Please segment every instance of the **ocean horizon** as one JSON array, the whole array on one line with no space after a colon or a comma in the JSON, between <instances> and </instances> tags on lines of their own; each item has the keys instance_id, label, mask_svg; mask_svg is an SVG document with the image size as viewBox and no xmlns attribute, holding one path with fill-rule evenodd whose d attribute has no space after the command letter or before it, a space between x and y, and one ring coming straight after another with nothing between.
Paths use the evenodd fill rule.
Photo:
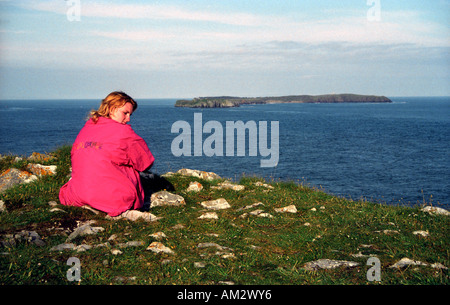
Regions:
<instances>
[{"instance_id":1,"label":"ocean horizon","mask_svg":"<svg viewBox=\"0 0 450 305\"><path fill-rule=\"evenodd\" d=\"M130 124L139 135L144 138L156 159L153 171L160 174L184 168L190 168L214 172L223 177L239 180L242 175L259 176L271 180L290 180L319 188L334 195L389 204L412 205L431 204L449 209L450 189L450 156L448 150L450 142L450 97L388 97L394 103L292 104L246 105L234 108L174 108L176 99L136 99L139 105L133 116ZM98 108L101 99L49 99L17 100L0 100L0 154L28 156L33 152L50 152L63 145L71 145L85 122L89 111ZM265 168L260 166L261 155L252 156L246 151L244 156L182 156L174 156L171 145L178 134L170 131L176 121L185 121L193 127L195 113L202 114L203 124L209 121L217 121L224 126L227 121L279 122L279 161L277 166ZM210 135L203 133L202 141ZM246 140L248 150L248 134Z\"/></svg>"}]
</instances>

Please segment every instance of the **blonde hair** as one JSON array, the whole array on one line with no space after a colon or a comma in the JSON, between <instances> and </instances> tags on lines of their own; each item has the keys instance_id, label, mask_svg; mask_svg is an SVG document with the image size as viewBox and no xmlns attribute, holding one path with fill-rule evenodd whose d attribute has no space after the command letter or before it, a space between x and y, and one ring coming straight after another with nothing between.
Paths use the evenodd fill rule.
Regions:
<instances>
[{"instance_id":1,"label":"blonde hair","mask_svg":"<svg viewBox=\"0 0 450 305\"><path fill-rule=\"evenodd\" d=\"M98 110L92 110L89 115L88 119L92 119L94 123L97 123L99 117L104 117L108 118L113 110L121 107L128 103L132 104L134 112L137 108L137 104L135 100L125 93L120 91L116 91L111 93L107 97L103 99Z\"/></svg>"}]
</instances>

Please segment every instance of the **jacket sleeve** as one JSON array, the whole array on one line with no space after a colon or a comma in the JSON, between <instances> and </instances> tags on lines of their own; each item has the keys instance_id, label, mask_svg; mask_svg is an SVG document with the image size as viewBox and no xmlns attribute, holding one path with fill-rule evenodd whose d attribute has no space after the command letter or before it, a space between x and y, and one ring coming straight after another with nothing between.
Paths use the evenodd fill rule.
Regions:
<instances>
[{"instance_id":1,"label":"jacket sleeve","mask_svg":"<svg viewBox=\"0 0 450 305\"><path fill-rule=\"evenodd\" d=\"M153 163L155 159L148 147L145 141L132 130L130 130L128 138L126 142L127 142L126 154L127 154L128 165L132 166L135 170L139 171L143 171L149 168Z\"/></svg>"}]
</instances>

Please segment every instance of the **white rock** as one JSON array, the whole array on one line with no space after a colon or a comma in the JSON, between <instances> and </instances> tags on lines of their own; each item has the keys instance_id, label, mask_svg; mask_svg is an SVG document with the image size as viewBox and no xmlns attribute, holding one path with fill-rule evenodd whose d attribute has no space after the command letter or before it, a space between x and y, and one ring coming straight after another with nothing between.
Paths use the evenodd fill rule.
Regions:
<instances>
[{"instance_id":1,"label":"white rock","mask_svg":"<svg viewBox=\"0 0 450 305\"><path fill-rule=\"evenodd\" d=\"M150 235L150 237L152 237L157 240L163 240L161 239L168 237L162 232L157 232Z\"/></svg>"},{"instance_id":2,"label":"white rock","mask_svg":"<svg viewBox=\"0 0 450 305\"><path fill-rule=\"evenodd\" d=\"M136 210L128 210L123 213L117 216L112 217L108 215L104 218L114 220L127 219L132 221L136 221L141 219L148 222L152 222L157 220L161 218L159 217L158 217L149 212L143 212Z\"/></svg>"},{"instance_id":3,"label":"white rock","mask_svg":"<svg viewBox=\"0 0 450 305\"><path fill-rule=\"evenodd\" d=\"M421 211L426 212L427 212L432 215L434 214L441 215L449 216L450 214L450 212L442 208L430 206L427 206L423 208L422 207Z\"/></svg>"},{"instance_id":4,"label":"white rock","mask_svg":"<svg viewBox=\"0 0 450 305\"><path fill-rule=\"evenodd\" d=\"M3 200L0 200L0 213L3 212L7 212L6 206Z\"/></svg>"},{"instance_id":5,"label":"white rock","mask_svg":"<svg viewBox=\"0 0 450 305\"><path fill-rule=\"evenodd\" d=\"M175 252L169 248L165 246L160 242L152 242L147 248L146 250L149 250L155 253L161 253L171 254L175 254Z\"/></svg>"},{"instance_id":6,"label":"white rock","mask_svg":"<svg viewBox=\"0 0 450 305\"><path fill-rule=\"evenodd\" d=\"M197 218L199 219L218 219L218 217L217 213L213 212L207 212L209 213L202 214L202 215Z\"/></svg>"},{"instance_id":7,"label":"white rock","mask_svg":"<svg viewBox=\"0 0 450 305\"><path fill-rule=\"evenodd\" d=\"M121 250L116 249L112 249L111 252L113 255L119 255L123 253Z\"/></svg>"},{"instance_id":8,"label":"white rock","mask_svg":"<svg viewBox=\"0 0 450 305\"><path fill-rule=\"evenodd\" d=\"M249 205L246 206L242 208L238 209L238 211L249 209L260 205L265 205L261 202L256 202L256 203Z\"/></svg>"},{"instance_id":9,"label":"white rock","mask_svg":"<svg viewBox=\"0 0 450 305\"><path fill-rule=\"evenodd\" d=\"M345 267L349 268L354 267L359 265L359 263L351 261L339 260L324 259L320 259L315 261L309 262L304 265L304 268L311 271L321 269L332 269L340 267Z\"/></svg>"},{"instance_id":10,"label":"white rock","mask_svg":"<svg viewBox=\"0 0 450 305\"><path fill-rule=\"evenodd\" d=\"M257 181L259 182L255 182L254 185L258 186L262 186L268 188L268 189L272 189L274 188L273 186Z\"/></svg>"},{"instance_id":11,"label":"white rock","mask_svg":"<svg viewBox=\"0 0 450 305\"><path fill-rule=\"evenodd\" d=\"M196 192L201 191L203 188L202 184L198 182L194 181L195 182L190 182L190 183L187 189L185 190L188 192L192 192L190 191Z\"/></svg>"},{"instance_id":12,"label":"white rock","mask_svg":"<svg viewBox=\"0 0 450 305\"><path fill-rule=\"evenodd\" d=\"M71 243L64 243L60 244L51 248L50 251L62 251L67 249L71 250L75 248L75 244Z\"/></svg>"},{"instance_id":13,"label":"white rock","mask_svg":"<svg viewBox=\"0 0 450 305\"><path fill-rule=\"evenodd\" d=\"M276 213L277 212L284 213L288 212L286 213L296 213L297 211L296 207L294 206L296 205L290 205L285 207L279 208L275 208Z\"/></svg>"},{"instance_id":14,"label":"white rock","mask_svg":"<svg viewBox=\"0 0 450 305\"><path fill-rule=\"evenodd\" d=\"M420 230L412 232L412 234L417 235L424 236L422 237L427 237L429 236L429 232L427 231Z\"/></svg>"},{"instance_id":15,"label":"white rock","mask_svg":"<svg viewBox=\"0 0 450 305\"><path fill-rule=\"evenodd\" d=\"M237 191L241 191L245 189L245 186L231 183L229 182L221 182L223 183L219 183L218 186L213 186L210 188L214 189L218 189L220 190L225 189L229 189Z\"/></svg>"},{"instance_id":16,"label":"white rock","mask_svg":"<svg viewBox=\"0 0 450 305\"><path fill-rule=\"evenodd\" d=\"M201 202L200 204L204 207L208 209L217 210L223 209L227 209L231 207L229 203L223 198L218 198L220 199L214 200Z\"/></svg>"},{"instance_id":17,"label":"white rock","mask_svg":"<svg viewBox=\"0 0 450 305\"><path fill-rule=\"evenodd\" d=\"M186 176L190 176L199 178L210 181L216 179L220 179L222 178L218 175L212 172L207 172L198 170L186 169L181 169L177 171L177 175L178 174Z\"/></svg>"},{"instance_id":18,"label":"white rock","mask_svg":"<svg viewBox=\"0 0 450 305\"><path fill-rule=\"evenodd\" d=\"M74 239L79 236L89 235L93 234L97 234L99 232L104 231L104 228L102 227L93 227L89 224L85 224L77 228L70 234L66 240L66 242L68 242Z\"/></svg>"},{"instance_id":19,"label":"white rock","mask_svg":"<svg viewBox=\"0 0 450 305\"><path fill-rule=\"evenodd\" d=\"M411 259L404 257L406 258L403 258L399 261L394 264L395 265L390 266L390 268L402 268L413 265L413 266L420 265L425 266L429 265L425 263L420 261L415 261Z\"/></svg>"},{"instance_id":20,"label":"white rock","mask_svg":"<svg viewBox=\"0 0 450 305\"><path fill-rule=\"evenodd\" d=\"M152 193L150 201L151 203L151 207L160 206L175 206L186 205L185 201L183 197L166 191L161 191L153 194Z\"/></svg>"}]
</instances>

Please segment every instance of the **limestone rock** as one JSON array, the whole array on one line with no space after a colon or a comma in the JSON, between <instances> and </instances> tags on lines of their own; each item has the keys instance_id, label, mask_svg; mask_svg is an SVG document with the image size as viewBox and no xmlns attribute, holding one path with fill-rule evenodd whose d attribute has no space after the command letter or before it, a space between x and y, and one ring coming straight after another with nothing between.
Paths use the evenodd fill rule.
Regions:
<instances>
[{"instance_id":1,"label":"limestone rock","mask_svg":"<svg viewBox=\"0 0 450 305\"><path fill-rule=\"evenodd\" d=\"M406 258L402 258L402 259L391 266L389 267L392 268L404 268L408 266L415 266L419 265L426 266L427 264L420 261L415 261L411 259L404 257Z\"/></svg>"},{"instance_id":2,"label":"limestone rock","mask_svg":"<svg viewBox=\"0 0 450 305\"><path fill-rule=\"evenodd\" d=\"M412 232L412 234L417 235L419 235L423 237L427 237L429 236L429 232L427 231L420 230Z\"/></svg>"},{"instance_id":3,"label":"limestone rock","mask_svg":"<svg viewBox=\"0 0 450 305\"><path fill-rule=\"evenodd\" d=\"M188 185L190 186L185 190L188 192L194 191L195 192L201 191L203 188L202 184L198 182L194 181L196 182L192 182Z\"/></svg>"},{"instance_id":4,"label":"limestone rock","mask_svg":"<svg viewBox=\"0 0 450 305\"><path fill-rule=\"evenodd\" d=\"M212 172L201 171L199 170L185 169L181 169L177 171L177 174L188 176L196 177L201 179L210 181L213 180L217 179L221 179L222 178L218 175Z\"/></svg>"},{"instance_id":5,"label":"limestone rock","mask_svg":"<svg viewBox=\"0 0 450 305\"><path fill-rule=\"evenodd\" d=\"M268 184L263 183L259 181L257 182L255 182L254 185L257 186L262 186L269 189L274 189L274 187Z\"/></svg>"},{"instance_id":6,"label":"limestone rock","mask_svg":"<svg viewBox=\"0 0 450 305\"><path fill-rule=\"evenodd\" d=\"M275 208L276 213L277 212L284 213L288 212L286 213L296 213L297 211L296 207L294 206L296 205L290 205L285 207L279 208Z\"/></svg>"},{"instance_id":7,"label":"limestone rock","mask_svg":"<svg viewBox=\"0 0 450 305\"><path fill-rule=\"evenodd\" d=\"M73 240L79 236L89 235L93 234L97 234L99 232L104 231L104 228L102 227L93 227L89 224L85 224L77 228L70 234L66 240L66 242L72 241Z\"/></svg>"},{"instance_id":8,"label":"limestone rock","mask_svg":"<svg viewBox=\"0 0 450 305\"><path fill-rule=\"evenodd\" d=\"M6 206L3 200L0 200L0 213L5 212L7 212Z\"/></svg>"},{"instance_id":9,"label":"limestone rock","mask_svg":"<svg viewBox=\"0 0 450 305\"><path fill-rule=\"evenodd\" d=\"M152 242L147 248L146 250L149 250L156 253L161 253L171 254L175 254L175 252L169 248L165 246L160 242Z\"/></svg>"},{"instance_id":10,"label":"limestone rock","mask_svg":"<svg viewBox=\"0 0 450 305\"><path fill-rule=\"evenodd\" d=\"M39 164L28 164L27 169L29 171L35 175L38 176L43 176L52 175L56 174L57 165L52 165L46 166Z\"/></svg>"},{"instance_id":11,"label":"limestone rock","mask_svg":"<svg viewBox=\"0 0 450 305\"><path fill-rule=\"evenodd\" d=\"M231 207L229 203L223 198L219 198L219 199L208 201L201 202L200 204L204 207L208 209L217 210L230 208Z\"/></svg>"},{"instance_id":12,"label":"limestone rock","mask_svg":"<svg viewBox=\"0 0 450 305\"><path fill-rule=\"evenodd\" d=\"M426 212L432 215L434 214L441 215L449 216L450 214L450 212L442 208L431 206L427 206L423 208L422 207L421 211Z\"/></svg>"},{"instance_id":13,"label":"limestone rock","mask_svg":"<svg viewBox=\"0 0 450 305\"><path fill-rule=\"evenodd\" d=\"M33 152L28 159L28 160L35 161L41 161L39 162L46 161L50 161L54 159L54 157L48 154L44 154L36 152Z\"/></svg>"},{"instance_id":14,"label":"limestone rock","mask_svg":"<svg viewBox=\"0 0 450 305\"><path fill-rule=\"evenodd\" d=\"M123 213L117 216L112 217L108 215L104 218L114 220L127 219L131 221L137 221L142 219L143 220L148 222L152 222L157 220L161 218L159 217L158 217L149 212L143 212L136 210L128 210Z\"/></svg>"},{"instance_id":15,"label":"limestone rock","mask_svg":"<svg viewBox=\"0 0 450 305\"><path fill-rule=\"evenodd\" d=\"M237 191L241 191L245 189L245 186L231 183L229 182L221 182L223 183L219 183L218 186L213 186L210 188L214 189L218 189L220 190L225 189L229 189Z\"/></svg>"},{"instance_id":16,"label":"limestone rock","mask_svg":"<svg viewBox=\"0 0 450 305\"><path fill-rule=\"evenodd\" d=\"M51 248L50 251L62 251L67 249L72 250L76 247L75 244L71 243L64 243L60 244Z\"/></svg>"},{"instance_id":17,"label":"limestone rock","mask_svg":"<svg viewBox=\"0 0 450 305\"><path fill-rule=\"evenodd\" d=\"M345 267L349 268L358 266L360 264L352 261L338 260L324 259L320 259L318 260L306 263L303 267L307 270L312 271L320 269L334 269L340 267Z\"/></svg>"},{"instance_id":18,"label":"limestone rock","mask_svg":"<svg viewBox=\"0 0 450 305\"><path fill-rule=\"evenodd\" d=\"M152 237L157 240L163 240L161 239L168 237L162 232L157 232L150 235L150 237Z\"/></svg>"},{"instance_id":19,"label":"limestone rock","mask_svg":"<svg viewBox=\"0 0 450 305\"><path fill-rule=\"evenodd\" d=\"M159 191L159 192L152 194L151 197L150 201L151 203L150 207L161 206L175 206L186 205L185 201L183 197L166 191Z\"/></svg>"},{"instance_id":20,"label":"limestone rock","mask_svg":"<svg viewBox=\"0 0 450 305\"><path fill-rule=\"evenodd\" d=\"M3 172L0 176L0 192L2 192L9 188L10 188L18 184L25 183L29 183L33 181L38 179L37 176L30 173L26 171L24 171L14 168L10 168Z\"/></svg>"},{"instance_id":21,"label":"limestone rock","mask_svg":"<svg viewBox=\"0 0 450 305\"><path fill-rule=\"evenodd\" d=\"M217 213L213 212L209 212L204 214L203 214L199 217L197 218L200 219L218 219L218 217Z\"/></svg>"}]
</instances>

